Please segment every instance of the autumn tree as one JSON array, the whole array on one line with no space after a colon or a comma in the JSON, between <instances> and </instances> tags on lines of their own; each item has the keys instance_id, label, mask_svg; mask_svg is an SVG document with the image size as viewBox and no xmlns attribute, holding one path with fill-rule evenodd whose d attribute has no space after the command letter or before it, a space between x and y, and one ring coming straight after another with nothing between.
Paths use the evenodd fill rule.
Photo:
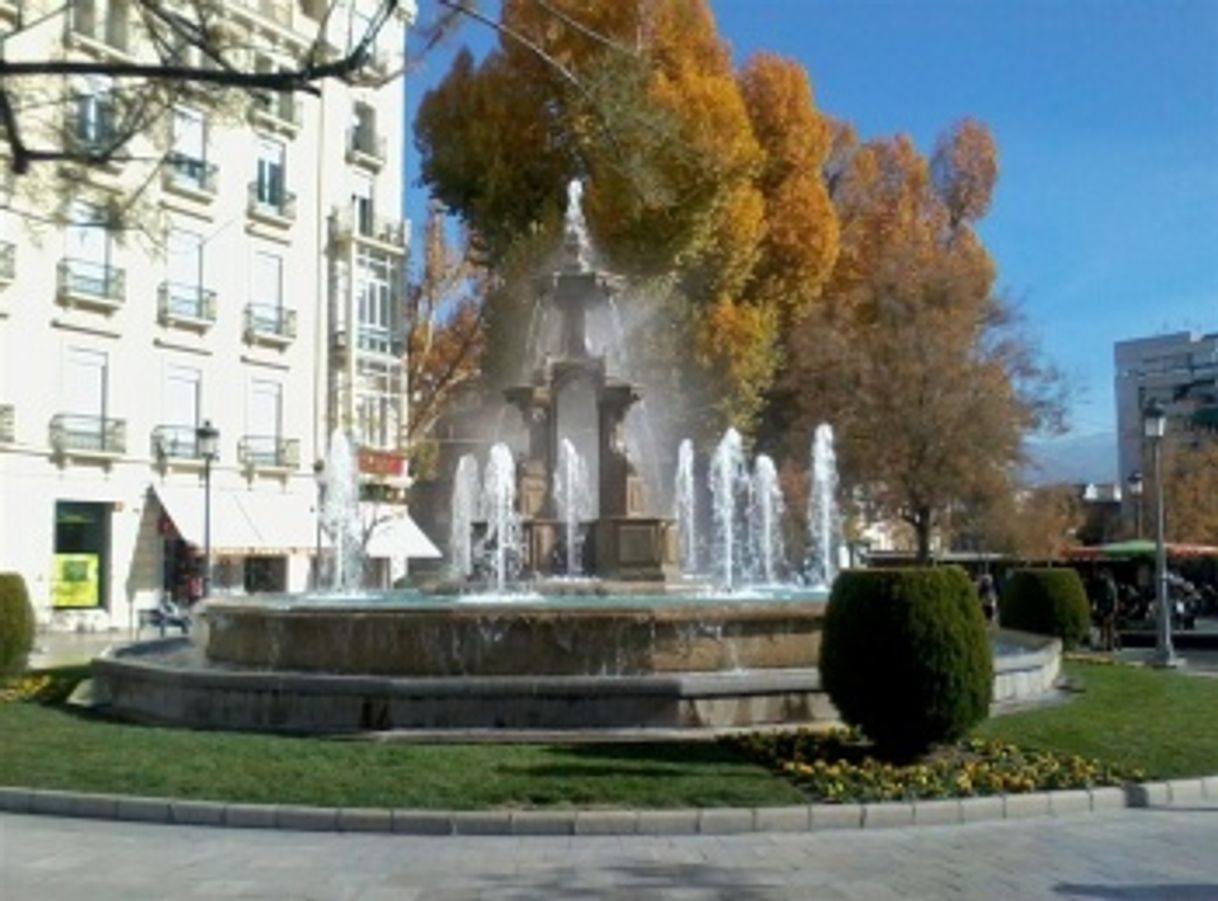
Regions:
<instances>
[{"instance_id":1,"label":"autumn tree","mask_svg":"<svg viewBox=\"0 0 1218 901\"><path fill-rule=\"evenodd\" d=\"M1197 432L1169 440L1164 450L1163 469L1165 531L1168 541L1218 545L1218 434ZM1154 488L1153 484L1147 486L1142 501L1147 504L1143 522L1152 525Z\"/></svg>"},{"instance_id":2,"label":"autumn tree","mask_svg":"<svg viewBox=\"0 0 1218 901\"><path fill-rule=\"evenodd\" d=\"M847 127L836 129L826 172L841 227L841 248L821 302L786 334L786 367L771 402L771 439L786 442L790 454L802 453L815 422L826 420L837 426L843 481L884 515L907 522L914 531L919 558L929 558L932 539L954 509L980 509L1012 494L1024 434L1057 419L1061 409L1056 375L1042 365L1012 310L994 293L994 265L972 226L988 206L996 165L994 142L979 124L965 122L947 135L929 162L903 137L861 144Z\"/></svg>"},{"instance_id":3,"label":"autumn tree","mask_svg":"<svg viewBox=\"0 0 1218 901\"><path fill-rule=\"evenodd\" d=\"M598 248L609 265L651 286L647 299L665 312L665 326L649 332L660 358L648 361L654 370L689 369L678 378L700 394L679 408L712 429L729 420L746 425L756 413L775 370L780 324L818 295L836 249L834 214L817 174L828 144L805 76L796 65L771 58L759 59L738 77L704 0L641 0L595 5L577 0L506 0L501 11L499 48L477 66L464 54L442 84L424 98L416 127L423 179L435 195L463 218L490 267L523 275L544 262L544 247L555 248L567 179L586 177L585 209ZM489 313L503 321L529 319L527 291L507 285L499 301L509 309Z\"/></svg>"},{"instance_id":4,"label":"autumn tree","mask_svg":"<svg viewBox=\"0 0 1218 901\"><path fill-rule=\"evenodd\" d=\"M445 234L446 223L443 208L434 202L429 208L423 236L422 268L418 278L409 286L405 313L407 390L410 400L410 417L405 440L412 451L418 450L453 397L479 379L486 340L484 273L470 260L467 243L455 247Z\"/></svg>"},{"instance_id":5,"label":"autumn tree","mask_svg":"<svg viewBox=\"0 0 1218 901\"><path fill-rule=\"evenodd\" d=\"M1078 492L1070 485L1048 485L1019 489L1009 495L996 497L983 507L979 533L982 537L984 550L1008 553L1020 559L1039 560L1058 558L1066 548L1080 544L1077 535L1085 520Z\"/></svg>"}]
</instances>

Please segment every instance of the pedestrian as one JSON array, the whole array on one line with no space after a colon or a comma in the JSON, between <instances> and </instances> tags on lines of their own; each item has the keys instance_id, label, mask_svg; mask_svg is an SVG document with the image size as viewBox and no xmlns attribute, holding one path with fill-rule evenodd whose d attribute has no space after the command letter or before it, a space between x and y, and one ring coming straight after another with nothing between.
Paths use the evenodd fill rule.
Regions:
<instances>
[{"instance_id":1,"label":"pedestrian","mask_svg":"<svg viewBox=\"0 0 1218 901\"><path fill-rule=\"evenodd\" d=\"M997 612L997 594L992 576L987 572L981 575L978 581L977 590L985 618L987 623L994 624Z\"/></svg>"},{"instance_id":2,"label":"pedestrian","mask_svg":"<svg viewBox=\"0 0 1218 901\"><path fill-rule=\"evenodd\" d=\"M1118 595L1116 584L1110 571L1104 570L1100 574L1096 584L1095 601L1095 611L1100 629L1100 649L1109 652L1117 650L1119 643L1116 626Z\"/></svg>"}]
</instances>

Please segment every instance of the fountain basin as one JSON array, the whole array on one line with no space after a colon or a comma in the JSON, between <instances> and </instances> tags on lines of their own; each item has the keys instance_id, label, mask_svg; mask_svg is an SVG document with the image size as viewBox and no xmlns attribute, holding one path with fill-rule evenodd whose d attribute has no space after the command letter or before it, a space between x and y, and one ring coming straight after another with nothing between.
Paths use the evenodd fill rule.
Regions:
<instances>
[{"instance_id":1,"label":"fountain basin","mask_svg":"<svg viewBox=\"0 0 1218 901\"><path fill-rule=\"evenodd\" d=\"M836 721L837 714L821 687L817 664L824 604L806 600L739 601L592 596L486 604L392 595L378 603L337 606L325 599L282 598L278 604L222 603L210 607L208 635L200 641L178 638L134 643L108 651L93 662L95 697L110 713L124 719L204 728L298 733L346 733L373 730L515 730L553 736L549 730L710 730ZM1051 688L1060 668L1060 642L1004 630L994 633L996 702L1032 701Z\"/></svg>"},{"instance_id":2,"label":"fountain basin","mask_svg":"<svg viewBox=\"0 0 1218 901\"><path fill-rule=\"evenodd\" d=\"M557 605L549 600L539 603L378 606L374 605L298 606L220 603L208 607L207 659L219 664L255 669L336 674L426 677L473 676L641 676L657 674L805 668L817 665L824 608L820 603L719 601L652 606L637 603Z\"/></svg>"}]
</instances>

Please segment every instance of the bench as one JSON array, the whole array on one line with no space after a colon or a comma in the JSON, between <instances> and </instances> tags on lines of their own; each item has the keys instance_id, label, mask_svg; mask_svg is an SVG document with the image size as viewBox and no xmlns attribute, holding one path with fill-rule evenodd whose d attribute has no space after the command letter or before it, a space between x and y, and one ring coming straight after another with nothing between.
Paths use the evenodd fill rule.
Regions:
<instances>
[{"instance_id":1,"label":"bench","mask_svg":"<svg viewBox=\"0 0 1218 901\"><path fill-rule=\"evenodd\" d=\"M163 602L156 607L138 610L138 630L142 631L145 627L157 628L163 638L168 628L179 628L184 636L190 632L191 622L190 614L171 602Z\"/></svg>"}]
</instances>

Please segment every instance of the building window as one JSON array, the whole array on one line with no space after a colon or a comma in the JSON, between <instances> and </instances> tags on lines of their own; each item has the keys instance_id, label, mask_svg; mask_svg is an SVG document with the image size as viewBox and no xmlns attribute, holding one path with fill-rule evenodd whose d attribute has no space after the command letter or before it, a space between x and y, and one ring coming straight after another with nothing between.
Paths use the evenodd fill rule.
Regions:
<instances>
[{"instance_id":1,"label":"building window","mask_svg":"<svg viewBox=\"0 0 1218 901\"><path fill-rule=\"evenodd\" d=\"M168 365L165 375L163 424L157 428L158 453L165 458L194 459L198 457L196 431L200 421L202 385L202 375L199 369L174 365Z\"/></svg>"},{"instance_id":2,"label":"building window","mask_svg":"<svg viewBox=\"0 0 1218 901\"><path fill-rule=\"evenodd\" d=\"M357 368L357 386L355 398L357 442L363 447L379 450L393 451L398 449L401 424L401 407L403 388L402 365L396 360L374 360L364 359L359 361Z\"/></svg>"},{"instance_id":3,"label":"building window","mask_svg":"<svg viewBox=\"0 0 1218 901\"><path fill-rule=\"evenodd\" d=\"M379 353L389 354L395 351L395 335L398 322L394 307L391 277L394 268L391 262L382 255L361 252L356 261L356 285L359 347L363 350Z\"/></svg>"},{"instance_id":4,"label":"building window","mask_svg":"<svg viewBox=\"0 0 1218 901\"><path fill-rule=\"evenodd\" d=\"M105 216L102 210L90 204L78 201L72 204L69 213L70 222L65 229L65 259L63 265L64 290L72 296L103 299L110 298L120 289L118 272L112 265L113 246L112 232L105 223Z\"/></svg>"},{"instance_id":5,"label":"building window","mask_svg":"<svg viewBox=\"0 0 1218 901\"><path fill-rule=\"evenodd\" d=\"M259 204L281 211L285 204L285 149L283 143L263 138L259 143L259 153L257 163L256 198Z\"/></svg>"},{"instance_id":6,"label":"building window","mask_svg":"<svg viewBox=\"0 0 1218 901\"><path fill-rule=\"evenodd\" d=\"M251 382L249 401L247 409L247 431L244 441L245 461L254 466L278 466L282 464L281 434L282 418L282 386L278 382L256 379Z\"/></svg>"},{"instance_id":7,"label":"building window","mask_svg":"<svg viewBox=\"0 0 1218 901\"><path fill-rule=\"evenodd\" d=\"M167 292L171 312L177 315L200 319L204 319L203 286L203 236L190 231L174 228L167 234L167 263L168 277Z\"/></svg>"},{"instance_id":8,"label":"building window","mask_svg":"<svg viewBox=\"0 0 1218 901\"><path fill-rule=\"evenodd\" d=\"M80 149L92 153L102 153L110 149L115 140L115 108L112 79L104 75L89 75L77 83L73 104L74 116L71 129L72 138Z\"/></svg>"},{"instance_id":9,"label":"building window","mask_svg":"<svg viewBox=\"0 0 1218 901\"><path fill-rule=\"evenodd\" d=\"M87 418L104 420L107 415L108 356L105 352L79 348L69 348L66 359L64 382L64 412Z\"/></svg>"},{"instance_id":10,"label":"building window","mask_svg":"<svg viewBox=\"0 0 1218 901\"><path fill-rule=\"evenodd\" d=\"M258 251L254 256L252 295L252 303L269 311L279 311L283 305L283 264L282 257L273 253Z\"/></svg>"},{"instance_id":11,"label":"building window","mask_svg":"<svg viewBox=\"0 0 1218 901\"><path fill-rule=\"evenodd\" d=\"M359 234L367 236L373 235L375 227L374 222L373 184L371 179L363 176L355 176L353 181L352 196L352 202L354 225Z\"/></svg>"},{"instance_id":12,"label":"building window","mask_svg":"<svg viewBox=\"0 0 1218 901\"><path fill-rule=\"evenodd\" d=\"M188 182L200 189L208 188L207 180L208 170L206 160L206 128L203 114L196 110L178 107L173 110L172 131L172 149L169 164L182 181Z\"/></svg>"}]
</instances>

